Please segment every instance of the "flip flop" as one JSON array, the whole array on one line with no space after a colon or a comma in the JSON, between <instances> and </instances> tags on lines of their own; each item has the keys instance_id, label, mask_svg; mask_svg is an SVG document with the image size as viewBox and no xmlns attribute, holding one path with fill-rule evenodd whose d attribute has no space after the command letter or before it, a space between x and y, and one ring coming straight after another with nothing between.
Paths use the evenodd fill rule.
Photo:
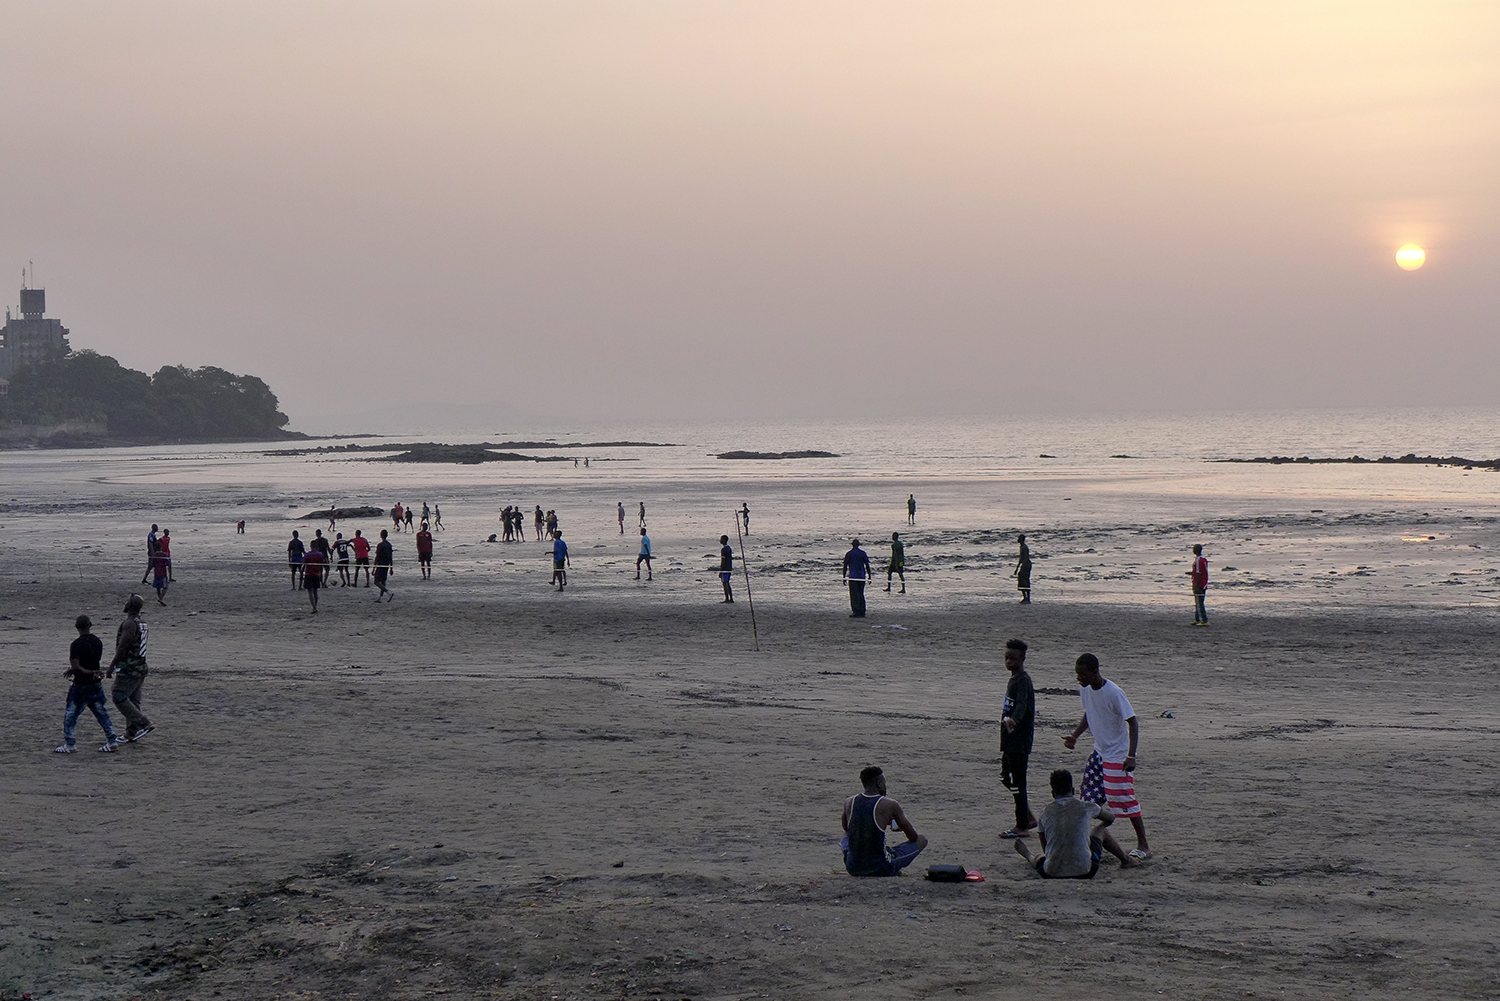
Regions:
<instances>
[{"instance_id":1,"label":"flip flop","mask_svg":"<svg viewBox=\"0 0 1500 1001\"><path fill-rule=\"evenodd\" d=\"M1020 830L1013 828L998 834L1001 839L1012 840L1026 837L1030 834L1032 829Z\"/></svg>"},{"instance_id":2,"label":"flip flop","mask_svg":"<svg viewBox=\"0 0 1500 1001\"><path fill-rule=\"evenodd\" d=\"M1152 851L1136 848L1127 853L1129 857L1139 862L1146 860L1152 857Z\"/></svg>"}]
</instances>

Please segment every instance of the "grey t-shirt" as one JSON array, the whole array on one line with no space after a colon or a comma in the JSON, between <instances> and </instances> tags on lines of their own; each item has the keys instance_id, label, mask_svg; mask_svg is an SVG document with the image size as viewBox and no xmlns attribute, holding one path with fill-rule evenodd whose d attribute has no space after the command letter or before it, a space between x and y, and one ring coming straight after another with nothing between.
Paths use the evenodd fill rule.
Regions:
<instances>
[{"instance_id":1,"label":"grey t-shirt","mask_svg":"<svg viewBox=\"0 0 1500 1001\"><path fill-rule=\"evenodd\" d=\"M1100 805L1069 796L1056 799L1044 808L1039 819L1040 830L1046 839L1045 870L1049 877L1068 878L1086 875L1093 866L1089 843L1091 822L1099 815Z\"/></svg>"}]
</instances>

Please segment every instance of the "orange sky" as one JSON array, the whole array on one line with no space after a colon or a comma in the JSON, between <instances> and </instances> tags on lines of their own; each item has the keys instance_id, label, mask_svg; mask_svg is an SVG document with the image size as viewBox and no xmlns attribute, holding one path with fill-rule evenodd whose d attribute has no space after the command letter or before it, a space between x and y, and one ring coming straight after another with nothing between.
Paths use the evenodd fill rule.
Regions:
<instances>
[{"instance_id":1,"label":"orange sky","mask_svg":"<svg viewBox=\"0 0 1500 1001\"><path fill-rule=\"evenodd\" d=\"M75 340L136 367L210 363L263 375L293 414L460 399L587 417L841 415L1176 407L1500 403L1495 267L1500 246L1500 5L1489 3L718 3L66 2L0 2L0 261L15 277L29 259ZM1392 255L1406 241L1429 251L1421 272L1399 271Z\"/></svg>"}]
</instances>

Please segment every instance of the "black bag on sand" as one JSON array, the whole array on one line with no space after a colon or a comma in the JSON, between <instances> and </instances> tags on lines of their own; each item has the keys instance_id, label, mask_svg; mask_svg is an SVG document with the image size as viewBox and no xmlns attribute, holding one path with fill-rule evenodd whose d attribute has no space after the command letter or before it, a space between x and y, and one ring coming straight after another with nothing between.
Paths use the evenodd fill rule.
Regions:
<instances>
[{"instance_id":1,"label":"black bag on sand","mask_svg":"<svg viewBox=\"0 0 1500 1001\"><path fill-rule=\"evenodd\" d=\"M940 882L962 882L966 880L967 871L963 865L932 865L927 869L926 880Z\"/></svg>"}]
</instances>

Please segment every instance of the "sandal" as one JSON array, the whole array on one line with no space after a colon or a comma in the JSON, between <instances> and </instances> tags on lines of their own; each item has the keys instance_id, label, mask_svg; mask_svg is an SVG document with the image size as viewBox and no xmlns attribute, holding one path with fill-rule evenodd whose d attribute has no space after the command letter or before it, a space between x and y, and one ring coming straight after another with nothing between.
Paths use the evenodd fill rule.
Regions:
<instances>
[{"instance_id":1,"label":"sandal","mask_svg":"<svg viewBox=\"0 0 1500 1001\"><path fill-rule=\"evenodd\" d=\"M1146 860L1152 857L1152 851L1136 848L1127 853L1129 857L1139 862Z\"/></svg>"}]
</instances>

